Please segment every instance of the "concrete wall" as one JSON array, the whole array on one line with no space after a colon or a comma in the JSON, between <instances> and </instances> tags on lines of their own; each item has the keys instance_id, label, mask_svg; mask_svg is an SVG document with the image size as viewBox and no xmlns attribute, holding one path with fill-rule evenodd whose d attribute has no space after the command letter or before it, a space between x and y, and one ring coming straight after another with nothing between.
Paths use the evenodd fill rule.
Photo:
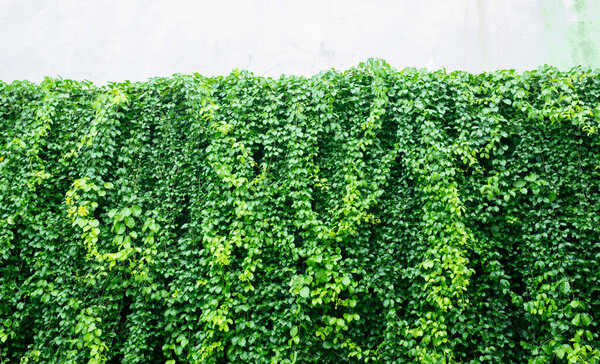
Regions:
<instances>
[{"instance_id":1,"label":"concrete wall","mask_svg":"<svg viewBox=\"0 0 600 364\"><path fill-rule=\"evenodd\" d=\"M248 69L258 75L277 76L283 73L310 75L329 68L346 69L370 57L383 58L397 68L411 66L476 72L501 68L533 69L543 64L552 64L564 69L577 65L600 67L600 0L255 0L0 0L0 79L7 81L18 79L40 80L47 75L103 82L109 80L142 80L154 76L197 72L207 75L227 74L234 68Z\"/></svg>"}]
</instances>

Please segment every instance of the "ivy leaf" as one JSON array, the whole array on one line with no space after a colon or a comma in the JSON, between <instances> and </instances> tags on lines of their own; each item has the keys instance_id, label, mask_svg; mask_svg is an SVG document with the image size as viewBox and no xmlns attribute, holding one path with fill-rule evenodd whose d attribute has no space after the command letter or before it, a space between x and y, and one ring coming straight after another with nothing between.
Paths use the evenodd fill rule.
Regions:
<instances>
[{"instance_id":1,"label":"ivy leaf","mask_svg":"<svg viewBox=\"0 0 600 364\"><path fill-rule=\"evenodd\" d=\"M139 217L142 211L140 207L136 205L135 205L131 207L131 210L134 216Z\"/></svg>"},{"instance_id":2,"label":"ivy leaf","mask_svg":"<svg viewBox=\"0 0 600 364\"><path fill-rule=\"evenodd\" d=\"M587 314L582 314L581 317L581 321L584 327L585 326L589 326L591 322L591 319L589 315Z\"/></svg>"},{"instance_id":3,"label":"ivy leaf","mask_svg":"<svg viewBox=\"0 0 600 364\"><path fill-rule=\"evenodd\" d=\"M310 289L307 287L303 287L300 291L300 296L304 298L308 298L310 294Z\"/></svg>"},{"instance_id":4,"label":"ivy leaf","mask_svg":"<svg viewBox=\"0 0 600 364\"><path fill-rule=\"evenodd\" d=\"M581 316L580 314L576 314L576 316L571 320L573 321L571 321L574 326L578 326L580 322Z\"/></svg>"},{"instance_id":5,"label":"ivy leaf","mask_svg":"<svg viewBox=\"0 0 600 364\"><path fill-rule=\"evenodd\" d=\"M124 218L124 222L127 227L132 228L135 226L135 222L134 220L131 216L127 216Z\"/></svg>"},{"instance_id":6,"label":"ivy leaf","mask_svg":"<svg viewBox=\"0 0 600 364\"><path fill-rule=\"evenodd\" d=\"M570 293L571 288L569 282L567 281L565 281L562 286L562 293L566 295Z\"/></svg>"},{"instance_id":7,"label":"ivy leaf","mask_svg":"<svg viewBox=\"0 0 600 364\"><path fill-rule=\"evenodd\" d=\"M115 226L115 232L119 235L121 235L125 233L126 228L124 224L118 223Z\"/></svg>"}]
</instances>

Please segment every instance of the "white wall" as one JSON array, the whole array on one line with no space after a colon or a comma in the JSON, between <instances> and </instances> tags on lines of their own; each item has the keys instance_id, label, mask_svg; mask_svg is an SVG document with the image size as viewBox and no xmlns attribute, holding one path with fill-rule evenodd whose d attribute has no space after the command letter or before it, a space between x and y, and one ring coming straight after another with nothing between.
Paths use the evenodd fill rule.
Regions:
<instances>
[{"instance_id":1,"label":"white wall","mask_svg":"<svg viewBox=\"0 0 600 364\"><path fill-rule=\"evenodd\" d=\"M277 76L283 73L310 75L329 68L347 69L370 57L382 58L399 69L407 66L466 70L474 72L501 68L533 69L543 64L553 64L564 69L577 65L600 66L600 0L296 0L217 0L211 1L167 0L0 0L0 79L7 81L18 79L41 80L47 75L101 82L109 80L142 80L154 76L197 72L207 75L227 74L234 68L248 69L259 75Z\"/></svg>"}]
</instances>

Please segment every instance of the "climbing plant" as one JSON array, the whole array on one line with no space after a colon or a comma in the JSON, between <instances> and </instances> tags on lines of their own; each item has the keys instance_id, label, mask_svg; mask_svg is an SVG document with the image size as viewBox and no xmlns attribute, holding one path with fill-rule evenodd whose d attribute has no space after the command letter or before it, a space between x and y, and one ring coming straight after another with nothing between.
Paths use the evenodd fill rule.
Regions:
<instances>
[{"instance_id":1,"label":"climbing plant","mask_svg":"<svg viewBox=\"0 0 600 364\"><path fill-rule=\"evenodd\" d=\"M370 60L346 71L326 71L312 77L283 76L273 80L235 69L229 76L207 77L196 74L103 85L49 78L39 84L23 81L0 83L0 363L189 363L482 362L600 362L600 85L600 72L579 67L566 72L547 66L531 72L501 71L477 74L409 69L399 71L380 60Z\"/></svg>"}]
</instances>

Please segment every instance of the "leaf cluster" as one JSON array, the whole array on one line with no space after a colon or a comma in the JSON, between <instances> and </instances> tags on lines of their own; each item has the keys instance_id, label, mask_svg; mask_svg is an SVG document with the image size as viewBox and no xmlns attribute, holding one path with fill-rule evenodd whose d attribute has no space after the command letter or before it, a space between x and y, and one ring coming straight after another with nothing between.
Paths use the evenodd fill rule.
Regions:
<instances>
[{"instance_id":1,"label":"leaf cluster","mask_svg":"<svg viewBox=\"0 0 600 364\"><path fill-rule=\"evenodd\" d=\"M598 362L600 358L600 228L600 71L577 68L564 73L548 66L529 72L499 71L475 75L463 72L396 70L381 60L370 60L346 71L326 71L312 77L262 78L237 69L227 76L177 75L140 82L111 83L102 88L86 82L47 78L43 83L0 83L0 363L29 362L58 363L197 363L472 362Z\"/></svg>"}]
</instances>

